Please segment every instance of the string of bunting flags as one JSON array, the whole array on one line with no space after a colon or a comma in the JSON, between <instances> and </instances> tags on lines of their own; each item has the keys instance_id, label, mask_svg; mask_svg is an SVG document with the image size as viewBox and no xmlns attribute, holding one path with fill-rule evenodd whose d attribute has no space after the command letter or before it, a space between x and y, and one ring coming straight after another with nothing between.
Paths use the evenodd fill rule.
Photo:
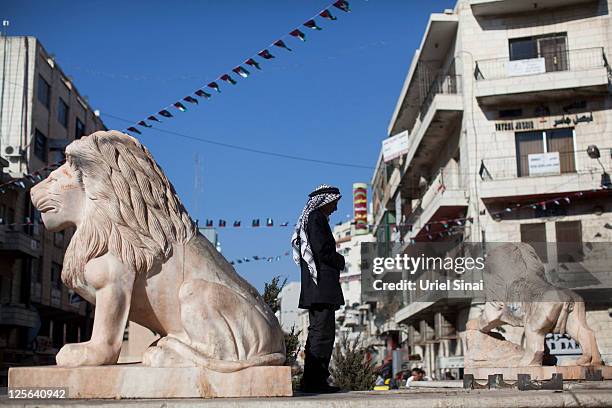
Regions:
<instances>
[{"instance_id":1,"label":"string of bunting flags","mask_svg":"<svg viewBox=\"0 0 612 408\"><path fill-rule=\"evenodd\" d=\"M316 31L323 30L314 19L319 18L331 21L338 19L331 11L332 7L347 13L351 11L347 0L337 0L332 3L316 14L308 19L304 23L249 57L242 62L218 76L215 80L194 90L191 94L171 103L125 129L129 133L141 134L144 129L154 127L150 122L161 123L163 119L174 118L173 109L186 113L188 105L198 105L200 100L207 100L212 98L213 94L222 93L220 84L224 83L234 85L238 83L233 74L245 79L251 75L251 70L262 70L261 63L265 61L269 61L277 57L269 50L282 49L289 52L293 50L285 41L289 36L302 42L306 42L306 36L303 30L305 28Z\"/></svg>"},{"instance_id":2,"label":"string of bunting flags","mask_svg":"<svg viewBox=\"0 0 612 408\"><path fill-rule=\"evenodd\" d=\"M135 134L142 134L143 129L152 128L154 123L159 123L166 119L174 118L173 109L186 113L188 105L199 105L200 100L207 100L212 98L213 94L222 92L220 84L224 83L234 85L238 83L232 75L236 75L242 78L246 78L251 75L252 70L262 70L262 62L277 58L270 50L282 48L287 51L293 51L285 40L290 37L305 42L307 37L303 30L308 29L315 31L321 31L322 27L316 22L316 18L332 21L338 20L332 11L332 7L347 13L351 11L349 2L345 0L336 0L315 15L309 18L300 26L294 29L287 34L276 40L260 51L252 55L236 66L218 76L216 80L200 87L191 93L153 113L123 130ZM60 166L63 161L50 164L34 172L12 180L0 185L0 195L10 189L24 189L35 184L43 179L43 173L47 170L52 170Z\"/></svg>"},{"instance_id":3,"label":"string of bunting flags","mask_svg":"<svg viewBox=\"0 0 612 408\"><path fill-rule=\"evenodd\" d=\"M231 261L230 262L231 265L254 262L262 261L269 262L279 262L282 258L290 255L290 251L285 251L282 255L272 256L256 256L239 258Z\"/></svg>"}]
</instances>

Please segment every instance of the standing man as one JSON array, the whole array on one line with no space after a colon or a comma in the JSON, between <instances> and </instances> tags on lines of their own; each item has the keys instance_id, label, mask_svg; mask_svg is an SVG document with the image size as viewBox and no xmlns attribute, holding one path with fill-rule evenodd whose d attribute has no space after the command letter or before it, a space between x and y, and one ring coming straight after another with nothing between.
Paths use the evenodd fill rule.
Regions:
<instances>
[{"instance_id":1,"label":"standing man","mask_svg":"<svg viewBox=\"0 0 612 408\"><path fill-rule=\"evenodd\" d=\"M340 271L345 267L344 257L336 252L336 243L329 225L329 217L337 208L337 204L341 196L338 188L326 185L321 185L311 193L297 224L292 239L293 259L301 267L301 290L298 308L309 309L309 322L308 335L305 350L305 365L301 388L304 392L327 393L339 391L339 387L333 387L328 384L329 368L335 336L335 310L345 303L339 280Z\"/></svg>"}]
</instances>

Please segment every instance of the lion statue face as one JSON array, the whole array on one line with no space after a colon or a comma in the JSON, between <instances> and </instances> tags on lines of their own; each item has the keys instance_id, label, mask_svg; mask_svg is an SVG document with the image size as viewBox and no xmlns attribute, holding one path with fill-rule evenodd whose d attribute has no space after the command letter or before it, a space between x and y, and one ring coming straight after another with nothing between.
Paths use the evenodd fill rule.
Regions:
<instances>
[{"instance_id":1,"label":"lion statue face","mask_svg":"<svg viewBox=\"0 0 612 408\"><path fill-rule=\"evenodd\" d=\"M74 168L70 164L66 163L52 172L45 180L31 189L31 196L33 205L41 212L42 219L47 229L53 232L62 230L72 226L76 226L82 218L82 213L85 203L85 192L83 183Z\"/></svg>"},{"instance_id":2,"label":"lion statue face","mask_svg":"<svg viewBox=\"0 0 612 408\"><path fill-rule=\"evenodd\" d=\"M197 234L195 226L167 178L148 150L137 139L117 131L99 131L71 143L66 149L66 163L51 173L49 177L31 190L32 203L41 211L44 225L53 232L75 225L76 230L66 251L61 279L69 286L73 287L83 280L84 267L88 261L110 252L136 273L146 273L156 261L164 261L171 256L174 244L184 244Z\"/></svg>"}]
</instances>

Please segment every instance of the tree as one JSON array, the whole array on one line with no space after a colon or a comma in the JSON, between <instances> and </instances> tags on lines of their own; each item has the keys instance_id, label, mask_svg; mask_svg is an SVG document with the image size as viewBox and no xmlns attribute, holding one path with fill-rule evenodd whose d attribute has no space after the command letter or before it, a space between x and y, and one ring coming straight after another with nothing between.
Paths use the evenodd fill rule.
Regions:
<instances>
[{"instance_id":1,"label":"tree","mask_svg":"<svg viewBox=\"0 0 612 408\"><path fill-rule=\"evenodd\" d=\"M335 385L345 390L359 391L370 390L374 387L376 377L374 363L368 356L367 349L362 346L360 341L360 337L353 341L349 340L347 334L340 338L339 343L333 353L333 363L330 371L333 377Z\"/></svg>"}]
</instances>

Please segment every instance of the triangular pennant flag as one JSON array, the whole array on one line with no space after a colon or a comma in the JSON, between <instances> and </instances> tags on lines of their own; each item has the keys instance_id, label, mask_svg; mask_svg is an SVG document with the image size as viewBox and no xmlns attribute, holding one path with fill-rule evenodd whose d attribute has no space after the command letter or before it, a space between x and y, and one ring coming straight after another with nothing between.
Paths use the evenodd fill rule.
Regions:
<instances>
[{"instance_id":1,"label":"triangular pennant flag","mask_svg":"<svg viewBox=\"0 0 612 408\"><path fill-rule=\"evenodd\" d=\"M254 67L259 70L261 70L259 63L252 58L249 58L249 59L245 61L245 65L246 64L250 66Z\"/></svg>"},{"instance_id":2,"label":"triangular pennant flag","mask_svg":"<svg viewBox=\"0 0 612 408\"><path fill-rule=\"evenodd\" d=\"M176 102L172 105L182 112L185 112L187 110L183 104L179 102Z\"/></svg>"},{"instance_id":3,"label":"triangular pennant flag","mask_svg":"<svg viewBox=\"0 0 612 408\"><path fill-rule=\"evenodd\" d=\"M152 115L147 118L147 119L152 121L161 122L160 120L153 115Z\"/></svg>"},{"instance_id":4,"label":"triangular pennant flag","mask_svg":"<svg viewBox=\"0 0 612 408\"><path fill-rule=\"evenodd\" d=\"M224 81L233 84L231 85L235 85L237 83L231 76L227 74L224 74L219 78Z\"/></svg>"},{"instance_id":5,"label":"triangular pennant flag","mask_svg":"<svg viewBox=\"0 0 612 408\"><path fill-rule=\"evenodd\" d=\"M141 134L142 134L137 128L132 126L133 127L128 127L127 130L134 133Z\"/></svg>"},{"instance_id":6,"label":"triangular pennant flag","mask_svg":"<svg viewBox=\"0 0 612 408\"><path fill-rule=\"evenodd\" d=\"M193 104L197 104L199 103L197 99L190 96L187 96L182 99L185 101Z\"/></svg>"},{"instance_id":7,"label":"triangular pennant flag","mask_svg":"<svg viewBox=\"0 0 612 408\"><path fill-rule=\"evenodd\" d=\"M316 30L322 30L322 28L318 26L314 20L312 19L307 21L303 24L303 25L308 28Z\"/></svg>"},{"instance_id":8,"label":"triangular pennant flag","mask_svg":"<svg viewBox=\"0 0 612 408\"><path fill-rule=\"evenodd\" d=\"M244 78L246 78L248 77L250 73L247 70L240 66L236 67L232 70L232 71L237 74Z\"/></svg>"},{"instance_id":9,"label":"triangular pennant flag","mask_svg":"<svg viewBox=\"0 0 612 408\"><path fill-rule=\"evenodd\" d=\"M216 82L212 82L207 85L207 86L212 89L220 93L221 91L217 83Z\"/></svg>"},{"instance_id":10,"label":"triangular pennant flag","mask_svg":"<svg viewBox=\"0 0 612 408\"><path fill-rule=\"evenodd\" d=\"M273 219L271 218L267 218L266 225L267 227L271 227L275 224L273 224Z\"/></svg>"},{"instance_id":11,"label":"triangular pennant flag","mask_svg":"<svg viewBox=\"0 0 612 408\"><path fill-rule=\"evenodd\" d=\"M290 35L301 40L301 41L305 41L305 34L301 31L299 29L295 29L289 33Z\"/></svg>"},{"instance_id":12,"label":"triangular pennant flag","mask_svg":"<svg viewBox=\"0 0 612 408\"><path fill-rule=\"evenodd\" d=\"M203 90L200 89L200 90L195 91L195 95L199 96L200 97L204 97L202 98L209 99L211 96L212 95L208 93Z\"/></svg>"},{"instance_id":13,"label":"triangular pennant flag","mask_svg":"<svg viewBox=\"0 0 612 408\"><path fill-rule=\"evenodd\" d=\"M287 227L289 223L287 222L283 222L283 223L279 225L282 227Z\"/></svg>"},{"instance_id":14,"label":"triangular pennant flag","mask_svg":"<svg viewBox=\"0 0 612 408\"><path fill-rule=\"evenodd\" d=\"M345 12L350 12L350 9L349 4L347 1L343 0L339 0L332 4L335 6L335 7Z\"/></svg>"},{"instance_id":15,"label":"triangular pennant flag","mask_svg":"<svg viewBox=\"0 0 612 408\"><path fill-rule=\"evenodd\" d=\"M159 115L169 118L174 116L168 111L164 109L164 110L159 111L158 113Z\"/></svg>"},{"instance_id":16,"label":"triangular pennant flag","mask_svg":"<svg viewBox=\"0 0 612 408\"><path fill-rule=\"evenodd\" d=\"M253 259L256 260L260 260L260 257L258 256L253 256Z\"/></svg>"},{"instance_id":17,"label":"triangular pennant flag","mask_svg":"<svg viewBox=\"0 0 612 408\"><path fill-rule=\"evenodd\" d=\"M329 20L337 20L337 19L334 15L333 17L332 13L327 9L319 13L319 16L323 18L325 18Z\"/></svg>"},{"instance_id":18,"label":"triangular pennant flag","mask_svg":"<svg viewBox=\"0 0 612 408\"><path fill-rule=\"evenodd\" d=\"M231 260L230 265L234 265L235 263L236 262L232 261Z\"/></svg>"},{"instance_id":19,"label":"triangular pennant flag","mask_svg":"<svg viewBox=\"0 0 612 408\"><path fill-rule=\"evenodd\" d=\"M148 124L143 120L142 120L138 122L138 125L148 128L151 128L152 126Z\"/></svg>"},{"instance_id":20,"label":"triangular pennant flag","mask_svg":"<svg viewBox=\"0 0 612 408\"><path fill-rule=\"evenodd\" d=\"M206 222L206 227L213 227L213 220L211 220L207 219Z\"/></svg>"},{"instance_id":21,"label":"triangular pennant flag","mask_svg":"<svg viewBox=\"0 0 612 408\"><path fill-rule=\"evenodd\" d=\"M258 53L259 56L265 59L271 59L275 58L266 48Z\"/></svg>"},{"instance_id":22,"label":"triangular pennant flag","mask_svg":"<svg viewBox=\"0 0 612 408\"><path fill-rule=\"evenodd\" d=\"M234 221L233 226L236 227L240 227L241 225L241 221Z\"/></svg>"},{"instance_id":23,"label":"triangular pennant flag","mask_svg":"<svg viewBox=\"0 0 612 408\"><path fill-rule=\"evenodd\" d=\"M219 220L219 227L225 227L226 225L226 221L224 220Z\"/></svg>"},{"instance_id":24,"label":"triangular pennant flag","mask_svg":"<svg viewBox=\"0 0 612 408\"><path fill-rule=\"evenodd\" d=\"M238 263L242 263L242 260L238 259L237 262Z\"/></svg>"},{"instance_id":25,"label":"triangular pennant flag","mask_svg":"<svg viewBox=\"0 0 612 408\"><path fill-rule=\"evenodd\" d=\"M259 227L260 224L260 220L258 219L253 219L252 222L252 227Z\"/></svg>"},{"instance_id":26,"label":"triangular pennant flag","mask_svg":"<svg viewBox=\"0 0 612 408\"><path fill-rule=\"evenodd\" d=\"M280 48L283 48L289 51L292 51L284 42L283 40L278 40L274 42L274 45Z\"/></svg>"}]
</instances>

